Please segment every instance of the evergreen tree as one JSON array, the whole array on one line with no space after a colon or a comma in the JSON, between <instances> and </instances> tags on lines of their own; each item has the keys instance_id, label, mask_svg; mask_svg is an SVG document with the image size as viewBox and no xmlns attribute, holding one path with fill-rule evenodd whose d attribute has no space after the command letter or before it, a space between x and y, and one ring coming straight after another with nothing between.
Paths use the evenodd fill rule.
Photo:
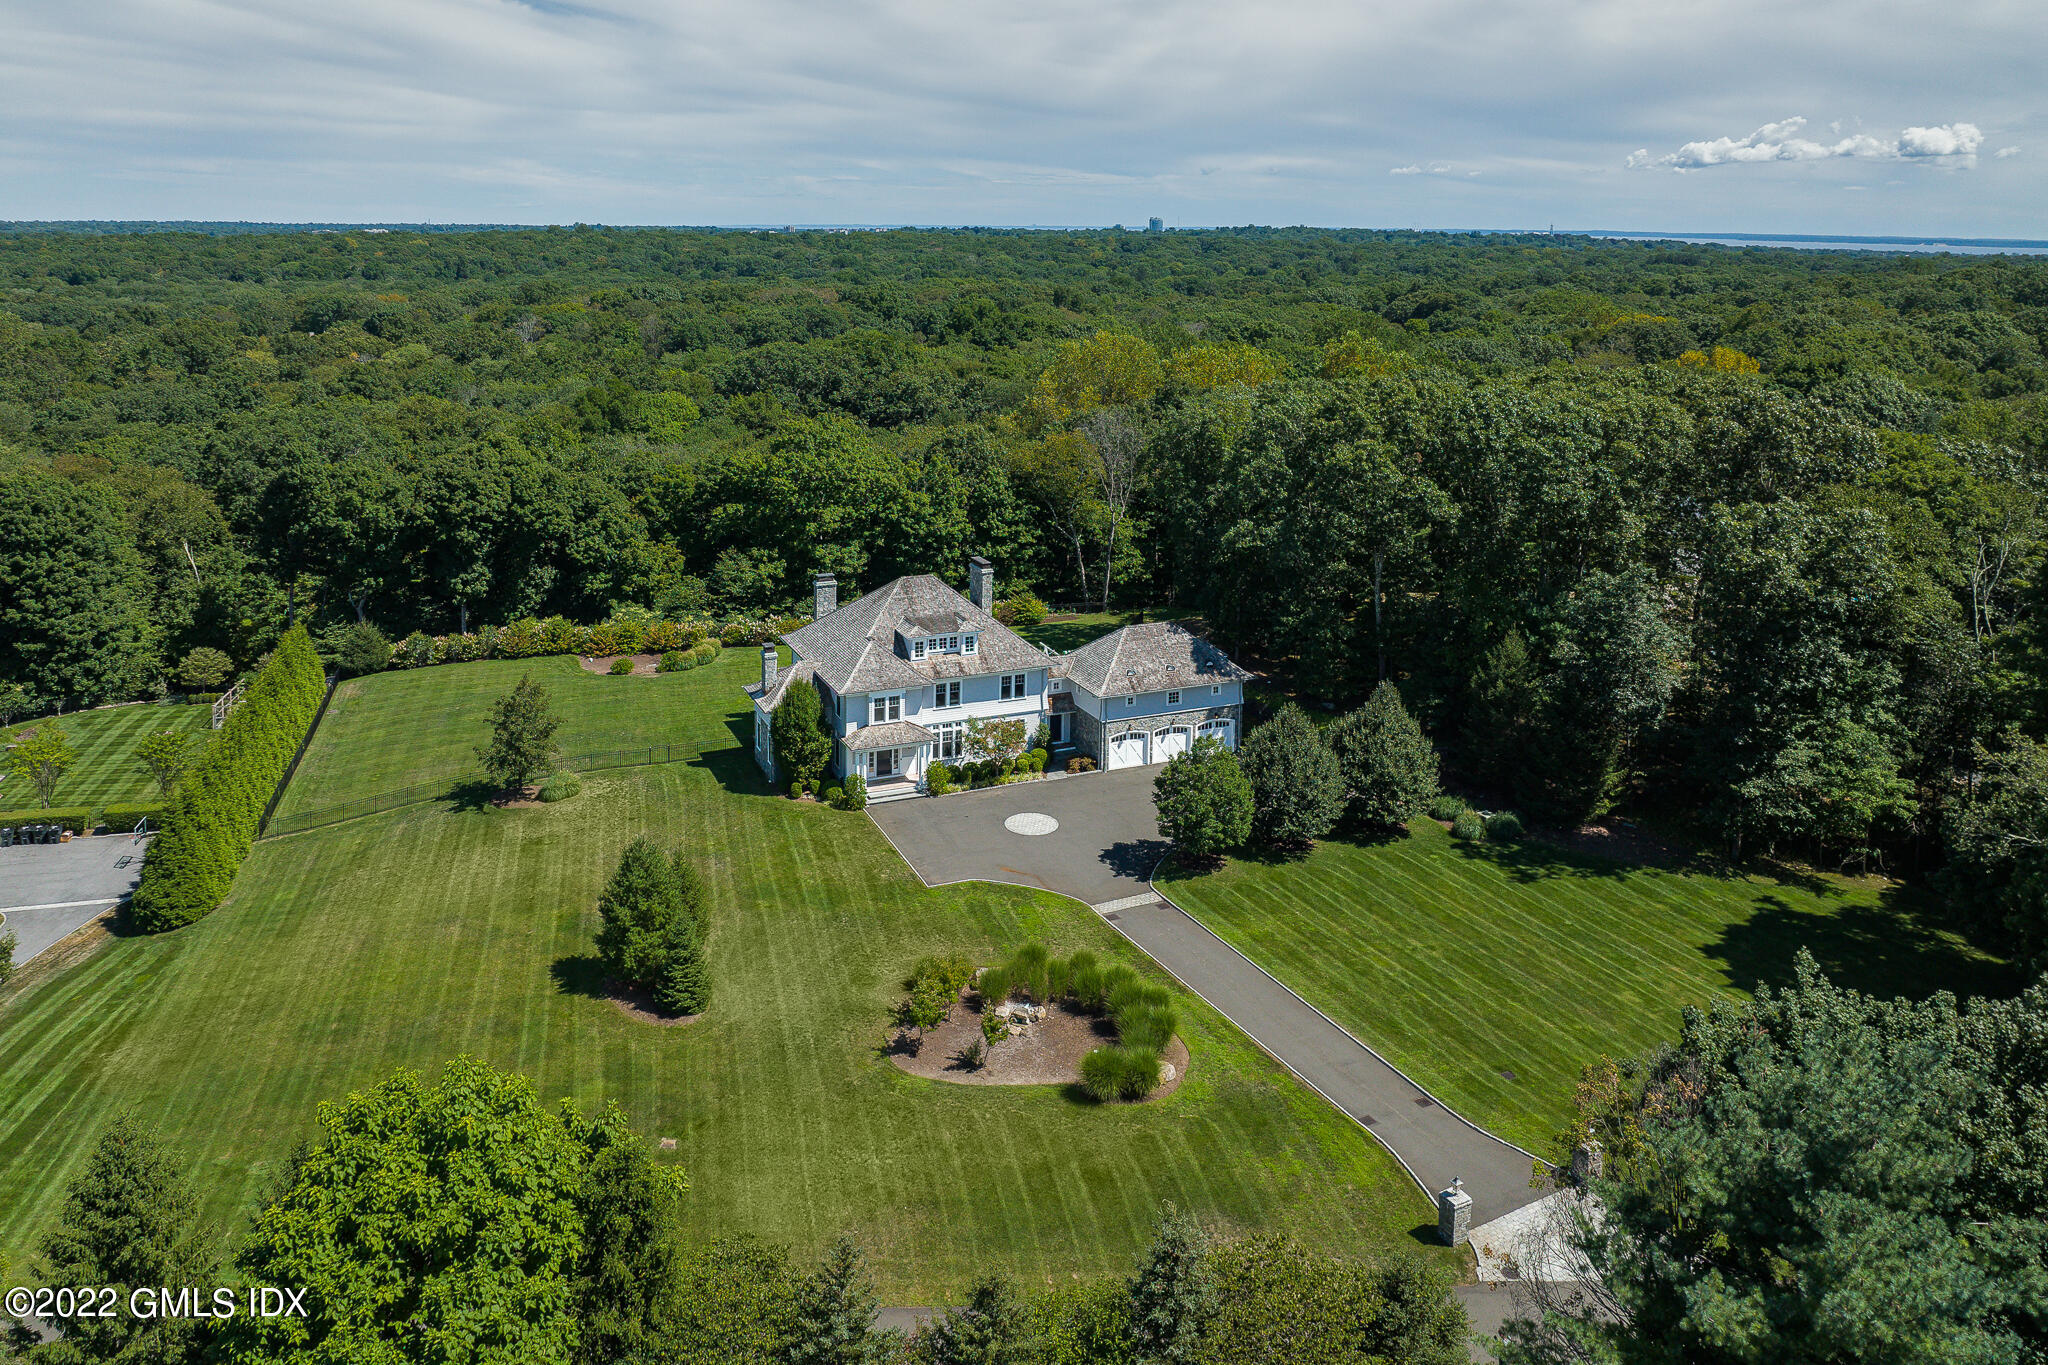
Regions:
<instances>
[{"instance_id":1,"label":"evergreen tree","mask_svg":"<svg viewBox=\"0 0 2048 1365\"><path fill-rule=\"evenodd\" d=\"M177 1365L205 1359L200 1321L188 1318L144 1318L128 1313L128 1294L136 1288L197 1288L208 1294L219 1276L213 1239L199 1221L197 1199L170 1148L132 1116L123 1115L108 1125L67 1191L59 1225L42 1243L41 1281L52 1287L116 1287L119 1311L108 1317L72 1317L53 1320L63 1338L34 1350L31 1359L56 1365L115 1360ZM31 1340L17 1323L15 1344L25 1348Z\"/></svg>"},{"instance_id":2,"label":"evergreen tree","mask_svg":"<svg viewBox=\"0 0 2048 1365\"><path fill-rule=\"evenodd\" d=\"M777 770L783 779L809 781L818 778L831 756L833 742L823 725L821 700L815 686L807 680L800 678L789 683L771 715L770 730Z\"/></svg>"},{"instance_id":3,"label":"evergreen tree","mask_svg":"<svg viewBox=\"0 0 2048 1365\"><path fill-rule=\"evenodd\" d=\"M554 737L560 722L551 712L545 690L524 674L512 693L499 699L493 709L491 742L477 751L485 773L503 788L520 791L554 762Z\"/></svg>"},{"instance_id":4,"label":"evergreen tree","mask_svg":"<svg viewBox=\"0 0 2048 1365\"><path fill-rule=\"evenodd\" d=\"M878 1365L886 1358L889 1336L876 1328L877 1296L858 1247L849 1236L841 1235L827 1251L816 1271L805 1280L798 1293L794 1329L785 1358L786 1365Z\"/></svg>"},{"instance_id":5,"label":"evergreen tree","mask_svg":"<svg viewBox=\"0 0 2048 1365\"><path fill-rule=\"evenodd\" d=\"M1479 778L1499 790L1517 793L1528 769L1535 726L1542 702L1539 674L1525 638L1518 632L1510 632L1484 659L1470 681L1470 701L1464 731L1464 746L1468 763Z\"/></svg>"},{"instance_id":6,"label":"evergreen tree","mask_svg":"<svg viewBox=\"0 0 2048 1365\"><path fill-rule=\"evenodd\" d=\"M1253 833L1262 843L1279 848L1304 848L1328 832L1343 811L1344 790L1336 759L1316 726L1298 706L1289 702L1267 723L1250 732L1239 752L1238 761L1251 787L1254 802Z\"/></svg>"},{"instance_id":7,"label":"evergreen tree","mask_svg":"<svg viewBox=\"0 0 2048 1365\"><path fill-rule=\"evenodd\" d=\"M1160 831L1184 858L1199 860L1218 858L1225 850L1241 845L1250 834L1254 809L1252 789L1236 758L1214 738L1198 738L1193 747L1170 760L1154 780L1154 795Z\"/></svg>"},{"instance_id":8,"label":"evergreen tree","mask_svg":"<svg viewBox=\"0 0 2048 1365\"><path fill-rule=\"evenodd\" d=\"M1138 1365L1184 1365L1194 1359L1201 1333L1217 1309L1217 1296L1212 1267L1208 1264L1209 1238L1194 1218L1165 1205L1152 1242L1129 1285L1131 1346Z\"/></svg>"},{"instance_id":9,"label":"evergreen tree","mask_svg":"<svg viewBox=\"0 0 2048 1365\"><path fill-rule=\"evenodd\" d=\"M687 913L676 918L662 944L662 960L659 979L653 984L656 1001L663 1009L675 1014L696 1015L708 1010L711 997L711 983L701 935L696 920Z\"/></svg>"},{"instance_id":10,"label":"evergreen tree","mask_svg":"<svg viewBox=\"0 0 2048 1365\"><path fill-rule=\"evenodd\" d=\"M1336 756L1345 785L1360 815L1371 824L1387 827L1401 826L1418 813L1437 793L1437 754L1417 723L1406 711L1393 681L1380 681L1365 705L1344 716L1329 730L1329 744Z\"/></svg>"},{"instance_id":11,"label":"evergreen tree","mask_svg":"<svg viewBox=\"0 0 2048 1365\"><path fill-rule=\"evenodd\" d=\"M576 1294L576 1317L580 1328L577 1359L585 1365L615 1365L632 1359L655 1342L660 1315L677 1286L678 1252L673 1222L678 1180L674 1171L656 1166L646 1146L621 1127L606 1131L586 1170L582 1201L584 1264Z\"/></svg>"},{"instance_id":12,"label":"evergreen tree","mask_svg":"<svg viewBox=\"0 0 2048 1365\"><path fill-rule=\"evenodd\" d=\"M679 852L667 855L643 835L628 846L599 900L600 927L595 940L600 955L613 978L626 984L651 990L662 1007L679 1013L701 1013L710 1003L710 983L704 952L709 930L708 907L701 883Z\"/></svg>"},{"instance_id":13,"label":"evergreen tree","mask_svg":"<svg viewBox=\"0 0 2048 1365\"><path fill-rule=\"evenodd\" d=\"M990 1273L976 1282L966 1305L941 1314L916 1340L919 1365L1019 1365L1028 1358L1028 1338L1025 1310L1007 1279Z\"/></svg>"}]
</instances>

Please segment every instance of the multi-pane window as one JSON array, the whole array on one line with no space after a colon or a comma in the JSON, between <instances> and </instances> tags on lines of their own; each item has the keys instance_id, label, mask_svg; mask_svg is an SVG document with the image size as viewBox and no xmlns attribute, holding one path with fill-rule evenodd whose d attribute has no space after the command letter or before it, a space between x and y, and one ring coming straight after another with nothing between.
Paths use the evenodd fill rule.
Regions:
<instances>
[{"instance_id":1,"label":"multi-pane window","mask_svg":"<svg viewBox=\"0 0 2048 1365\"><path fill-rule=\"evenodd\" d=\"M1172 706L1179 706L1181 699L1181 693L1177 690L1172 690L1167 693L1167 705Z\"/></svg>"},{"instance_id":2,"label":"multi-pane window","mask_svg":"<svg viewBox=\"0 0 2048 1365\"><path fill-rule=\"evenodd\" d=\"M935 685L935 705L939 707L953 707L961 704L961 683L956 680L948 682L940 682Z\"/></svg>"},{"instance_id":3,"label":"multi-pane window","mask_svg":"<svg viewBox=\"0 0 2048 1365\"><path fill-rule=\"evenodd\" d=\"M1210 691L1212 696L1220 696L1222 692L1222 685L1212 685Z\"/></svg>"},{"instance_id":4,"label":"multi-pane window","mask_svg":"<svg viewBox=\"0 0 2048 1365\"><path fill-rule=\"evenodd\" d=\"M1136 707L1137 702L1137 697L1134 695L1127 695L1124 699L1124 703L1127 709Z\"/></svg>"},{"instance_id":5,"label":"multi-pane window","mask_svg":"<svg viewBox=\"0 0 2048 1365\"><path fill-rule=\"evenodd\" d=\"M1000 699L1005 700L1023 699L1027 694L1027 675L1022 673L1003 675L1000 681Z\"/></svg>"},{"instance_id":6,"label":"multi-pane window","mask_svg":"<svg viewBox=\"0 0 2048 1365\"><path fill-rule=\"evenodd\" d=\"M978 637L973 634L968 634L963 637L963 653L973 655L978 653Z\"/></svg>"},{"instance_id":7,"label":"multi-pane window","mask_svg":"<svg viewBox=\"0 0 2048 1365\"><path fill-rule=\"evenodd\" d=\"M870 703L871 712L870 723L877 724L898 721L902 718L902 694L874 695Z\"/></svg>"},{"instance_id":8,"label":"multi-pane window","mask_svg":"<svg viewBox=\"0 0 2048 1365\"><path fill-rule=\"evenodd\" d=\"M931 726L936 742L935 757L942 761L958 760L964 753L964 736L966 728L964 722L950 722Z\"/></svg>"},{"instance_id":9,"label":"multi-pane window","mask_svg":"<svg viewBox=\"0 0 2048 1365\"><path fill-rule=\"evenodd\" d=\"M911 642L911 658L921 660L926 656L927 646L927 641L923 639L918 639Z\"/></svg>"}]
</instances>

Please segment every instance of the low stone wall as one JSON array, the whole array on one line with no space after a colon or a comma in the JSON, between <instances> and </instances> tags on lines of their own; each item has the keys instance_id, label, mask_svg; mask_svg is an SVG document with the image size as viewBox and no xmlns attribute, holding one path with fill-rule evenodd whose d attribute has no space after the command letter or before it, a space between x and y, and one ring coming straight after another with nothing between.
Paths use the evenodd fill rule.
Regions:
<instances>
[{"instance_id":1,"label":"low stone wall","mask_svg":"<svg viewBox=\"0 0 2048 1365\"><path fill-rule=\"evenodd\" d=\"M1099 721L1077 707L1070 725L1073 739L1082 752L1103 767L1109 741L1115 736L1133 731L1151 732L1176 726L1184 726L1198 730L1202 723L1213 720L1232 720L1242 729L1241 706L1236 704L1187 709L1172 712Z\"/></svg>"}]
</instances>

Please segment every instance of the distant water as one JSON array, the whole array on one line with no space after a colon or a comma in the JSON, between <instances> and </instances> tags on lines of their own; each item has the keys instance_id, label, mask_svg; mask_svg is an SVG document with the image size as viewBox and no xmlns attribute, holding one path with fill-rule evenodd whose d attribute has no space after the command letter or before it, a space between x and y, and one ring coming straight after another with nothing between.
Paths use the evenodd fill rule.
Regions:
<instances>
[{"instance_id":1,"label":"distant water","mask_svg":"<svg viewBox=\"0 0 2048 1365\"><path fill-rule=\"evenodd\" d=\"M1590 230L1568 234L1620 240L1665 241L1740 247L1770 247L1803 250L1828 250L1962 254L1969 255L2048 255L2048 241L2021 239L1820 236L1808 237L1762 234L1698 235L1606 230Z\"/></svg>"}]
</instances>

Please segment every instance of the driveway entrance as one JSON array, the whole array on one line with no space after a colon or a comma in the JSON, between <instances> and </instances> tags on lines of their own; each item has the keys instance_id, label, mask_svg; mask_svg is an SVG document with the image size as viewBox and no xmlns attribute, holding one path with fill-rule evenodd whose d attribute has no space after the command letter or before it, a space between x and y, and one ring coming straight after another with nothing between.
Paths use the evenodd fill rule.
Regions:
<instances>
[{"instance_id":1,"label":"driveway entrance","mask_svg":"<svg viewBox=\"0 0 2048 1365\"><path fill-rule=\"evenodd\" d=\"M1148 876L1168 848L1157 829L1151 790L1157 766L1009 784L974 792L871 805L868 813L927 885L983 880L1047 889L1095 905L1149 892Z\"/></svg>"}]
</instances>

